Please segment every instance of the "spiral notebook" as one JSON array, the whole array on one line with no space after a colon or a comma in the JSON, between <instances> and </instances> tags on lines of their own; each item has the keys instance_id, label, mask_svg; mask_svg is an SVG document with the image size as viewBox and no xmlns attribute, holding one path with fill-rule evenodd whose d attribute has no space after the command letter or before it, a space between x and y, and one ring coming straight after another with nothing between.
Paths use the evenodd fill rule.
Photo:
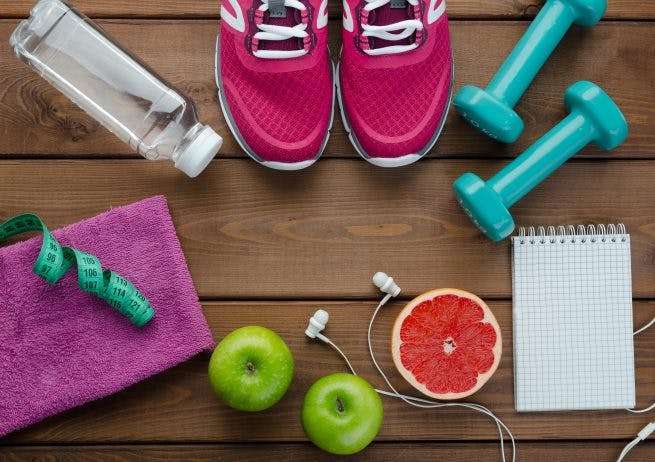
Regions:
<instances>
[{"instance_id":1,"label":"spiral notebook","mask_svg":"<svg viewBox=\"0 0 655 462\"><path fill-rule=\"evenodd\" d=\"M515 405L517 411L540 411L631 408L635 405L635 379L633 335L630 240L623 225L596 226L520 228L518 236L512 237L513 261L513 326L515 385Z\"/></svg>"}]
</instances>

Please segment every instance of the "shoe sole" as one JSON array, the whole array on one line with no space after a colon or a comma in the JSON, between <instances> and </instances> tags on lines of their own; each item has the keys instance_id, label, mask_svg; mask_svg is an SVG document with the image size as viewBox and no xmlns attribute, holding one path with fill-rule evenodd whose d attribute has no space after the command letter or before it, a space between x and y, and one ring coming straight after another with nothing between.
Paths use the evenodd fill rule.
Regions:
<instances>
[{"instance_id":1,"label":"shoe sole","mask_svg":"<svg viewBox=\"0 0 655 462\"><path fill-rule=\"evenodd\" d=\"M332 73L332 109L328 129L319 151L313 159L299 162L289 163L274 161L267 161L258 156L249 146L237 128L228 106L220 74L220 31L216 41L215 68L215 77L221 110L228 127L239 145L252 159L265 166L276 170L291 171L300 170L308 167L315 163L321 156L324 151L327 144L334 121L335 103L335 96L334 85L336 72L334 64L330 57L330 62Z\"/></svg>"},{"instance_id":2,"label":"shoe sole","mask_svg":"<svg viewBox=\"0 0 655 462\"><path fill-rule=\"evenodd\" d=\"M336 90L342 121L352 145L353 145L360 156L370 163L379 167L390 168L400 167L409 165L417 161L423 157L434 147L444 127L449 112L451 107L454 85L454 62L451 49L451 79L448 98L448 103L446 109L442 115L438 128L424 148L417 154L409 154L393 158L374 157L369 155L363 148L353 132L344 108L341 90L340 71L340 61L337 66L335 79L336 85Z\"/></svg>"}]
</instances>

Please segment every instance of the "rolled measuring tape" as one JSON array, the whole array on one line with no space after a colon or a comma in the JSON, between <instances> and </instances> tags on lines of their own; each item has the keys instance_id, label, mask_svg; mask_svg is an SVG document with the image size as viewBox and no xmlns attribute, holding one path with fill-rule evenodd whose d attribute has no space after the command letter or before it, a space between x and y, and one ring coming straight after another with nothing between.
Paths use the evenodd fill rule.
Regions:
<instances>
[{"instance_id":1,"label":"rolled measuring tape","mask_svg":"<svg viewBox=\"0 0 655 462\"><path fill-rule=\"evenodd\" d=\"M125 316L137 327L142 327L150 321L155 313L145 296L140 293L130 281L110 270L103 270L99 259L95 256L70 247L61 246L38 216L30 213L13 217L0 225L0 243L9 238L25 232L34 231L43 232L43 241L39 254L33 267L33 272L52 285L58 282L72 266L77 265L78 282L80 289L104 300Z\"/></svg>"}]
</instances>

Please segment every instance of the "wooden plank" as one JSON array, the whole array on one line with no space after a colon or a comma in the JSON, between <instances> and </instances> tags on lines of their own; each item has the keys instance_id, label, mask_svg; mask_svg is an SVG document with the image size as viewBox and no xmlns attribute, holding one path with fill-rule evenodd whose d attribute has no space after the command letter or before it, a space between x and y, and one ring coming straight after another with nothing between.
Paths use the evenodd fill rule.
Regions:
<instances>
[{"instance_id":1,"label":"wooden plank","mask_svg":"<svg viewBox=\"0 0 655 462\"><path fill-rule=\"evenodd\" d=\"M272 410L254 414L235 411L218 402L210 388L206 373L209 354L204 354L180 366L111 397L56 416L5 439L6 444L42 442L120 442L139 441L156 442L169 441L226 442L249 441L304 441L299 415L303 397L310 385L323 375L348 370L339 355L322 342L309 340L304 334L308 319L320 305L330 312L330 323L325 332L349 357L357 371L375 386L386 388L382 379L374 370L368 356L366 334L369 318L375 306L374 302L210 302L204 304L204 311L216 339L220 340L233 329L246 325L263 325L275 330L285 339L294 355L296 366L295 378L287 395ZM503 354L499 368L493 378L471 400L486 405L503 420L519 440L554 439L630 439L648 422L648 417L623 411L532 413L517 414L514 410L513 399L511 320L511 303L506 301L491 301L490 306L497 318L503 334ZM395 399L384 397L385 418L378 440L496 440L496 426L485 416L466 409L416 410ZM390 356L389 333L396 316L404 304L396 300L382 310L373 330L374 350L381 366L401 392L415 394L412 388L396 373ZM651 402L655 392L655 335L650 332L639 335L635 342L638 406ZM641 326L655 315L655 301L635 303L635 326Z\"/></svg>"},{"instance_id":2,"label":"wooden plank","mask_svg":"<svg viewBox=\"0 0 655 462\"><path fill-rule=\"evenodd\" d=\"M626 143L611 155L617 157L653 158L655 151L655 98L650 79L643 76L655 75L654 48L644 48L644 44L655 43L655 28L648 23L619 23L609 22L588 30L576 29L568 35L516 108L526 121L526 130L518 142L510 146L500 145L478 133L451 111L442 136L430 157L470 157L474 156L509 157L521 152L564 116L563 93L568 86L582 78L595 81L613 96L624 111L632 132ZM12 20L0 21L0 134L0 156L57 156L61 157L136 156L126 146L18 61L9 49L8 37L17 23ZM197 105L201 119L211 125L226 139L220 155L224 157L245 157L226 126L217 101L214 73L214 54L217 25L215 21L102 21L103 26L123 44L193 98ZM514 22L475 22L453 22L451 29L455 53L455 89L467 84L486 85L521 35L526 25ZM346 136L338 111L325 157L358 157ZM331 21L332 56L339 56L340 26L337 21ZM589 147L584 155L607 157L598 148Z\"/></svg>"},{"instance_id":3,"label":"wooden plank","mask_svg":"<svg viewBox=\"0 0 655 462\"><path fill-rule=\"evenodd\" d=\"M0 447L0 458L9 462L30 462L36 460L79 462L97 461L101 462L182 460L190 462L209 462L238 460L256 462L299 460L306 461L333 461L334 457L307 443L303 444L266 444L176 445L70 446ZM446 460L450 462L489 461L499 461L499 448L492 443L463 444L459 443L374 443L356 455L358 460L369 460L379 462L395 462L399 460ZM521 459L534 462L567 462L571 460L614 460L623 448L624 442L554 442L523 442L518 449ZM625 461L654 461L655 442L647 441L633 449Z\"/></svg>"},{"instance_id":4,"label":"wooden plank","mask_svg":"<svg viewBox=\"0 0 655 462\"><path fill-rule=\"evenodd\" d=\"M220 1L215 0L159 0L155 2L135 2L127 0L75 0L74 5L91 17L150 18L218 18ZM505 19L512 18L531 19L539 10L540 0L496 0L492 2L484 0L448 0L448 16L453 19L470 18ZM608 3L608 9L604 19L655 19L655 8L646 0L613 0ZM0 17L26 17L35 0L4 0ZM329 2L329 9L331 17L339 17L342 13L340 2Z\"/></svg>"},{"instance_id":5,"label":"wooden plank","mask_svg":"<svg viewBox=\"0 0 655 462\"><path fill-rule=\"evenodd\" d=\"M196 285L201 297L227 299L280 298L317 298L334 299L379 296L369 278L375 271L383 270L394 276L409 297L435 287L460 287L487 297L509 297L511 293L510 241L494 243L480 234L460 209L450 189L453 181L468 169L487 179L507 161L426 160L405 169L380 169L361 161L325 159L301 174L268 170L250 161L233 159L214 161L207 171L196 180L187 178L168 164L142 160L72 161L0 161L0 217L4 218L30 210L38 212L53 229L154 194L166 195ZM625 222L632 238L634 296L655 298L655 190L652 186L653 164L647 161L597 161L579 160L570 162L512 208L517 225L527 225Z\"/></svg>"},{"instance_id":6,"label":"wooden plank","mask_svg":"<svg viewBox=\"0 0 655 462\"><path fill-rule=\"evenodd\" d=\"M150 2L135 2L127 0L76 0L74 5L87 15L97 18L217 18L220 7L220 1L212 0L159 0L154 4ZM474 18L497 19L532 19L540 8L540 0L498 0L491 2L483 0L448 0L448 15L451 19ZM609 3L604 19L655 19L655 11L646 0L614 0ZM0 17L13 18L26 17L35 0L5 0ZM334 18L342 16L341 2L329 2L330 16Z\"/></svg>"}]
</instances>

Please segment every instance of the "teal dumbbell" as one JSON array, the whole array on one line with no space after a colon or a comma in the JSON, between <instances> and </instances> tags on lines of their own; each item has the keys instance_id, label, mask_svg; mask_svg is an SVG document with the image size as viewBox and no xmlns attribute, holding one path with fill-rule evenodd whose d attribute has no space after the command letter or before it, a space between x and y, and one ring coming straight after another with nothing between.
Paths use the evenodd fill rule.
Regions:
<instances>
[{"instance_id":1,"label":"teal dumbbell","mask_svg":"<svg viewBox=\"0 0 655 462\"><path fill-rule=\"evenodd\" d=\"M570 114L523 153L504 168L486 183L476 175L468 172L455 181L453 188L459 202L469 216L485 235L496 241L503 239L511 234L514 229L514 221L508 209L565 162L589 143L593 142L605 150L610 150L618 146L626 139L628 132L627 123L621 111L610 97L599 86L587 81L579 81L566 90L564 100Z\"/></svg>"},{"instance_id":2,"label":"teal dumbbell","mask_svg":"<svg viewBox=\"0 0 655 462\"><path fill-rule=\"evenodd\" d=\"M572 24L591 26L597 23L604 14L607 6L606 0L547 0L545 4L507 59L493 78L485 90L472 86L464 86L454 98L455 109L476 128L494 139L507 143L515 142L523 130L524 124L520 116L513 109L534 78Z\"/></svg>"}]
</instances>

